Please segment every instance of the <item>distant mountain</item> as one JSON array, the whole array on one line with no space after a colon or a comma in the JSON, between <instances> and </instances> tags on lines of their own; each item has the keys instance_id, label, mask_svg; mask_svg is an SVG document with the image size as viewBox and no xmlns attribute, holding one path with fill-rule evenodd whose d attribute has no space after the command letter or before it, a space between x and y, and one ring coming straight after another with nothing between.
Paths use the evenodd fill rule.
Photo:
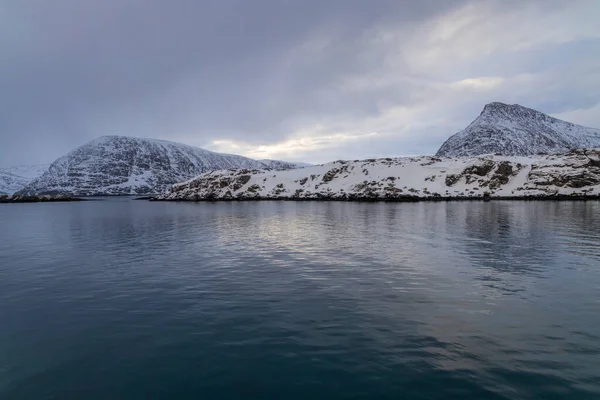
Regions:
<instances>
[{"instance_id":1,"label":"distant mountain","mask_svg":"<svg viewBox=\"0 0 600 400\"><path fill-rule=\"evenodd\" d=\"M26 186L29 180L23 177L16 175L0 170L0 194L12 194L17 191L20 190Z\"/></svg>"},{"instance_id":2,"label":"distant mountain","mask_svg":"<svg viewBox=\"0 0 600 400\"><path fill-rule=\"evenodd\" d=\"M48 168L50 164L43 164L41 165L21 165L4 168L0 168L0 194L12 194L22 189L35 178L42 175Z\"/></svg>"},{"instance_id":3,"label":"distant mountain","mask_svg":"<svg viewBox=\"0 0 600 400\"><path fill-rule=\"evenodd\" d=\"M258 161L265 165L268 168L278 170L283 170L301 168L312 166L312 164L297 162L278 161L278 160L263 159Z\"/></svg>"},{"instance_id":4,"label":"distant mountain","mask_svg":"<svg viewBox=\"0 0 600 400\"><path fill-rule=\"evenodd\" d=\"M17 175L31 180L40 176L47 171L51 164L38 164L34 165L17 165L4 168L0 168L0 171L7 172L11 174Z\"/></svg>"},{"instance_id":5,"label":"distant mountain","mask_svg":"<svg viewBox=\"0 0 600 400\"><path fill-rule=\"evenodd\" d=\"M454 157L473 156L487 154L497 154L511 156L524 156L538 154L554 154L566 152L572 149L581 148L595 148L600 147L600 130L581 126L554 118L535 110L518 105L511 105L495 102L485 106L480 116L464 130L450 137L437 152L435 156Z\"/></svg>"},{"instance_id":6,"label":"distant mountain","mask_svg":"<svg viewBox=\"0 0 600 400\"><path fill-rule=\"evenodd\" d=\"M28 195L51 194L65 194L82 196L93 195L132 195L162 192L175 183L185 181L208 171L224 169L287 169L296 168L297 164L280 161L263 162L236 155L217 153L183 144L160 140L118 136L104 136L88 143L72 151L51 164L47 172L27 185L18 193Z\"/></svg>"}]
</instances>

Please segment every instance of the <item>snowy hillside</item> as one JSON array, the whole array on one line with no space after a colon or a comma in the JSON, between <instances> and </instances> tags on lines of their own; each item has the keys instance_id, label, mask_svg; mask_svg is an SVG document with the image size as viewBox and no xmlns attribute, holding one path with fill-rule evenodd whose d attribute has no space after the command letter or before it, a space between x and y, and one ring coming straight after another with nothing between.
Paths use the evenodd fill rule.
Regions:
<instances>
[{"instance_id":1,"label":"snowy hillside","mask_svg":"<svg viewBox=\"0 0 600 400\"><path fill-rule=\"evenodd\" d=\"M550 154L563 153L576 148L600 148L600 130L585 127L560 120L534 110L518 105L509 105L497 102L486 105L480 116L465 129L449 138L441 147L435 155L441 157L452 157L473 156L485 154L518 155Z\"/></svg>"},{"instance_id":2,"label":"snowy hillside","mask_svg":"<svg viewBox=\"0 0 600 400\"><path fill-rule=\"evenodd\" d=\"M38 164L36 165L20 165L12 166L4 168L0 168L0 171L5 172L25 178L31 180L40 176L46 172L51 164Z\"/></svg>"},{"instance_id":3,"label":"snowy hillside","mask_svg":"<svg viewBox=\"0 0 600 400\"><path fill-rule=\"evenodd\" d=\"M252 170L218 171L204 174L189 181L173 186L169 192L159 196L158 200L183 200L290 199L387 200L410 200L440 198L482 198L486 192L490 197L539 197L580 195L591 196L600 194L600 150L576 150L567 154L528 157L488 156L449 159L425 156L406 158L392 158L357 161L338 161L322 165L293 170L275 172Z\"/></svg>"},{"instance_id":4,"label":"snowy hillside","mask_svg":"<svg viewBox=\"0 0 600 400\"><path fill-rule=\"evenodd\" d=\"M12 194L17 191L22 189L29 181L28 179L23 177L19 176L0 170L0 194Z\"/></svg>"},{"instance_id":5,"label":"snowy hillside","mask_svg":"<svg viewBox=\"0 0 600 400\"><path fill-rule=\"evenodd\" d=\"M48 168L50 164L43 164L41 165L22 165L4 168L0 168L0 194L11 194L22 189L35 178L42 175Z\"/></svg>"},{"instance_id":6,"label":"snowy hillside","mask_svg":"<svg viewBox=\"0 0 600 400\"><path fill-rule=\"evenodd\" d=\"M234 168L265 169L271 166L262 162L235 155L217 153L194 147L167 141L118 136L104 136L76 149L52 163L47 172L27 185L20 193L30 195L49 194L94 195L115 195L157 193L165 190L174 183L184 181L207 171ZM277 162L277 169L296 168L294 163Z\"/></svg>"}]
</instances>

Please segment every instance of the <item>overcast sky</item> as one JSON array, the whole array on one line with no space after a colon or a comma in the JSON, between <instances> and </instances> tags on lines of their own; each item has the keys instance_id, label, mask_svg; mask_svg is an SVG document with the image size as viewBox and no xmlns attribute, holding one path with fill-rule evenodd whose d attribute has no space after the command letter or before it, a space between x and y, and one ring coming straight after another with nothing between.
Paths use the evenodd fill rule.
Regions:
<instances>
[{"instance_id":1,"label":"overcast sky","mask_svg":"<svg viewBox=\"0 0 600 400\"><path fill-rule=\"evenodd\" d=\"M444 140L476 118L485 104L492 101L522 104L576 123L600 127L600 0L589 0L205 0L0 0L0 165L49 162L95 137L114 134L166 139L210 149L255 157L321 162L337 159L434 153Z\"/></svg>"}]
</instances>

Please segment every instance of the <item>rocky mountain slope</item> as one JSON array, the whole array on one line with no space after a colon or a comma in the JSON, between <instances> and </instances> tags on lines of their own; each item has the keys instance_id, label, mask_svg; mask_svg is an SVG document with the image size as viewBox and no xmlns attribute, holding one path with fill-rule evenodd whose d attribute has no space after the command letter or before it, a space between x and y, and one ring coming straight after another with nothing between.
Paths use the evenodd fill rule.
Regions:
<instances>
[{"instance_id":1,"label":"rocky mountain slope","mask_svg":"<svg viewBox=\"0 0 600 400\"><path fill-rule=\"evenodd\" d=\"M486 105L480 116L465 129L449 138L435 154L439 157L456 157L473 156L485 154L495 154L519 156L563 153L575 148L600 148L600 130L577 125L554 118L535 110L518 105L509 105L497 102Z\"/></svg>"},{"instance_id":2,"label":"rocky mountain slope","mask_svg":"<svg viewBox=\"0 0 600 400\"><path fill-rule=\"evenodd\" d=\"M47 172L27 185L18 193L28 195L52 194L85 196L94 195L120 195L158 193L164 191L174 183L184 181L208 171L235 168L258 169L270 168L275 164L276 169L296 168L296 164L279 161L268 164L237 155L223 154L177 143L159 140L117 136L104 136L76 149L52 163Z\"/></svg>"},{"instance_id":3,"label":"rocky mountain slope","mask_svg":"<svg viewBox=\"0 0 600 400\"><path fill-rule=\"evenodd\" d=\"M377 200L404 201L428 199L497 198L512 198L578 196L594 197L600 195L600 150L576 150L566 154L524 157L490 155L477 157L454 158L420 157L375 159L349 162L341 161L301 169L275 172L252 170L217 171L204 174L186 182L174 185L169 192L159 196L157 200L185 200L189 201L212 200L317 199L340 200Z\"/></svg>"}]
</instances>

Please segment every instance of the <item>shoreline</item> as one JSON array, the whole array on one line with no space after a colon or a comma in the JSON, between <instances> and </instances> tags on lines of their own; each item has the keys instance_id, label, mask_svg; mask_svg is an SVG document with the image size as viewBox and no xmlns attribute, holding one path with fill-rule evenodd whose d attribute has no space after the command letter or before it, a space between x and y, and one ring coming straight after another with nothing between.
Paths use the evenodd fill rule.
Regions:
<instances>
[{"instance_id":1,"label":"shoreline","mask_svg":"<svg viewBox=\"0 0 600 400\"><path fill-rule=\"evenodd\" d=\"M502 201L600 201L600 194L586 195L575 194L567 195L558 194L555 195L496 196L414 196L407 196L387 198L363 197L359 196L339 197L316 197L312 198L304 197L264 197L260 196L252 197L227 198L217 197L195 198L162 198L150 196L138 197L130 200L135 201L162 202L197 203L238 202L263 202L267 201L284 202L344 202L367 203L408 203L431 202L479 202ZM13 199L5 195L0 195L0 204L45 203L71 202L104 201L100 199L70 196L30 196ZM110 197L132 197L128 195L114 195Z\"/></svg>"},{"instance_id":2,"label":"shoreline","mask_svg":"<svg viewBox=\"0 0 600 400\"><path fill-rule=\"evenodd\" d=\"M246 197L240 198L212 198L190 199L171 199L151 198L146 200L152 202L175 202L198 203L235 202L258 202L267 201L290 202L345 202L368 203L407 203L430 202L465 202L469 201L476 202L505 201L596 201L600 200L600 194L595 195L565 195L543 196L536 195L520 196L484 197L416 197L394 198L298 198L282 197L278 198L260 197L250 198Z\"/></svg>"},{"instance_id":3,"label":"shoreline","mask_svg":"<svg viewBox=\"0 0 600 400\"><path fill-rule=\"evenodd\" d=\"M0 195L0 204L9 204L32 203L38 203L61 202L70 202L89 201L93 201L93 199L83 199L78 197L72 196L46 196L44 195L36 196L8 195Z\"/></svg>"}]
</instances>

